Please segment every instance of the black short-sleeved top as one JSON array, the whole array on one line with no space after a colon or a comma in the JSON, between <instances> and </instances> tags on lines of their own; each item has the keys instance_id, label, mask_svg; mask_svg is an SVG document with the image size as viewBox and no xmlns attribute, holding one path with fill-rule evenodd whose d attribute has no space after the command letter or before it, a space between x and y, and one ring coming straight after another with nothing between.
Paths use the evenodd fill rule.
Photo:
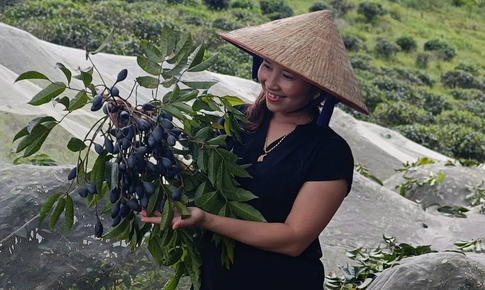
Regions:
<instances>
[{"instance_id":1,"label":"black short-sleeved top","mask_svg":"<svg viewBox=\"0 0 485 290\"><path fill-rule=\"evenodd\" d=\"M240 164L251 164L248 171L252 178L239 179L240 185L259 197L248 203L259 210L268 222L284 222L302 185L307 181L321 181L347 179L349 192L352 181L354 163L351 151L346 141L331 129L317 126L315 122L298 126L272 151L264 158L263 162L257 162L257 158L262 154L270 118L266 118L260 127L253 133L242 136L243 140L242 144L232 143L234 153L241 157ZM234 261L229 270L222 265L220 249L211 241L203 251L201 272L202 290L281 290L288 289L323 290L324 270L320 259L322 255L319 241L317 238L300 256L294 257L262 250L237 242L235 246ZM276 144L277 140L267 148Z\"/></svg>"}]
</instances>

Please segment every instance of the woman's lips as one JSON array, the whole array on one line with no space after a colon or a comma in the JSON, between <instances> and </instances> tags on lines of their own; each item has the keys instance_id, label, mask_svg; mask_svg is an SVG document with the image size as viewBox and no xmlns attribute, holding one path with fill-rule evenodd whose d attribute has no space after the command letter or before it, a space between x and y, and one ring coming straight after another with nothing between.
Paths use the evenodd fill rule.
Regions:
<instances>
[{"instance_id":1,"label":"woman's lips","mask_svg":"<svg viewBox=\"0 0 485 290\"><path fill-rule=\"evenodd\" d=\"M271 93L270 92L266 92L266 99L271 102L277 102L281 101L284 97L279 96Z\"/></svg>"}]
</instances>

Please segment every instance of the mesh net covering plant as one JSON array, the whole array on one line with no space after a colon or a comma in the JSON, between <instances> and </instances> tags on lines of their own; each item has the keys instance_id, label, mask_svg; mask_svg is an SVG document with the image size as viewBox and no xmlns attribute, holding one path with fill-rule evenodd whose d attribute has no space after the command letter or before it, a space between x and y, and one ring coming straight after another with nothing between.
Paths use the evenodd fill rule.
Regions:
<instances>
[{"instance_id":1,"label":"mesh net covering plant","mask_svg":"<svg viewBox=\"0 0 485 290\"><path fill-rule=\"evenodd\" d=\"M66 78L64 82L51 80L41 72L29 71L22 74L16 80L44 80L50 83L32 98L29 104L39 106L50 102L65 107L66 114L60 121L51 116L35 118L13 138L19 141L17 150L27 157L37 152L53 128L70 114L88 105L93 112L103 112L83 139L72 137L66 147L77 155L77 164L66 177L71 182L67 189L53 193L41 206L39 224L48 218L49 229L54 230L62 216L64 221L63 234L71 233L74 223L74 196L83 198L88 208L94 209L94 237L112 241L121 241L133 250L145 245L153 259L159 265L174 268L174 273L163 289L176 289L182 276L188 276L195 289L200 287L199 268L201 264L199 242L205 231L197 228L171 230L172 217L177 213L184 217L190 215L189 206L197 206L209 212L223 216L265 222L261 214L245 202L257 197L237 185L236 177L249 178L245 165L237 164L238 157L224 147L227 136L238 142L244 131L239 124L248 120L234 106L243 103L237 96L214 96L207 91L216 83L211 81L189 81L184 74L204 71L217 61L217 54L204 60L204 44L194 48L190 34L178 35L166 25L158 42L141 41L140 45L144 53L136 58L138 66L149 75L137 77L131 91L120 91L116 85L127 78L128 72L125 68L119 72L114 83L93 84L93 74L99 72L94 64L75 75L60 62L56 66ZM233 260L233 240L214 234L213 241L223 247L222 262L228 268ZM161 214L163 222L159 225L141 222L137 213L144 210L150 215ZM151 101L137 104L137 96L143 93L151 95ZM94 52L86 51L86 59L99 52L109 43L110 37ZM75 97L61 96L66 90L75 92ZM158 94L161 86L170 90L162 96ZM79 89L74 83L81 84Z\"/></svg>"}]
</instances>

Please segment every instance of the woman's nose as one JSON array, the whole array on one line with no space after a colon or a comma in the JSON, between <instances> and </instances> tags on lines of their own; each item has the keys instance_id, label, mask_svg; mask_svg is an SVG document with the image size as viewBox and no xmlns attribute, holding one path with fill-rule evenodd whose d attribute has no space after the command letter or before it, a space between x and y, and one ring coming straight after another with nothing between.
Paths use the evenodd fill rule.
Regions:
<instances>
[{"instance_id":1,"label":"woman's nose","mask_svg":"<svg viewBox=\"0 0 485 290\"><path fill-rule=\"evenodd\" d=\"M277 75L273 73L268 73L270 74L267 74L265 82L265 86L270 89L274 89L278 88L278 77Z\"/></svg>"}]
</instances>

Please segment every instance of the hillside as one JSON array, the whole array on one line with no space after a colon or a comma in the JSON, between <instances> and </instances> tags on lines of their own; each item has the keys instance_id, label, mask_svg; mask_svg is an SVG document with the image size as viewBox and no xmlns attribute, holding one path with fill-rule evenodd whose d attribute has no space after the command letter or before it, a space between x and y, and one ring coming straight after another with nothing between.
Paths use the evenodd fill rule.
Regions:
<instances>
[{"instance_id":1,"label":"hillside","mask_svg":"<svg viewBox=\"0 0 485 290\"><path fill-rule=\"evenodd\" d=\"M165 23L181 31L191 32L196 44L204 42L209 52L207 58L217 52L221 52L218 63L211 68L215 72L249 79L251 57L217 38L217 32L235 29L250 24L257 24L274 19L321 9L330 9L333 13L342 35L371 115L364 116L348 111L357 118L399 131L408 138L433 150L454 158L466 161L483 163L485 159L485 148L482 142L485 138L485 95L483 91L485 84L485 53L482 49L485 45L485 9L483 1L451 0L444 1L434 0L421 1L411 0L368 1L354 0L301 1L267 0L254 1L242 0L227 1L191 0L139 1L81 1L50 0L46 1L9 1L10 5L4 6L0 21L20 28L48 42L81 49L98 47L113 27L115 29L114 40L106 51L115 54L136 55L140 49L137 44L138 39L156 39L160 34L161 28Z\"/></svg>"}]
</instances>

